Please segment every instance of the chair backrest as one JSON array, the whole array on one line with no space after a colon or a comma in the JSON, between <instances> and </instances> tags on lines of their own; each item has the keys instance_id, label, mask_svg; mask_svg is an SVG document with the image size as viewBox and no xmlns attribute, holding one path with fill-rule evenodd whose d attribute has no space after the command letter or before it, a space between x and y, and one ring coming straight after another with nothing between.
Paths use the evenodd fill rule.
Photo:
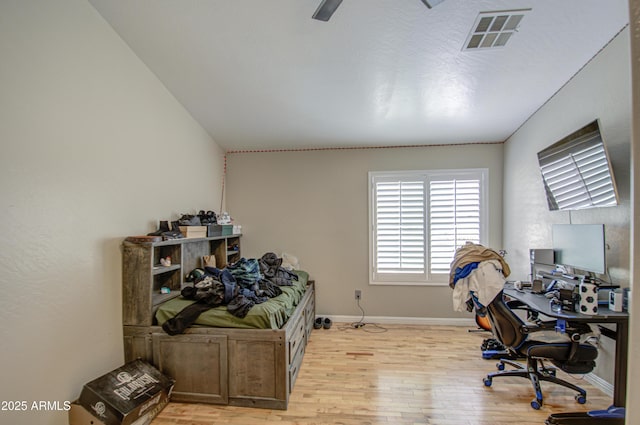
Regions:
<instances>
[{"instance_id":1,"label":"chair backrest","mask_svg":"<svg viewBox=\"0 0 640 425\"><path fill-rule=\"evenodd\" d=\"M520 330L524 323L508 306L504 300L502 290L487 307L487 311L495 337L506 347L516 349L526 340L527 336Z\"/></svg>"}]
</instances>

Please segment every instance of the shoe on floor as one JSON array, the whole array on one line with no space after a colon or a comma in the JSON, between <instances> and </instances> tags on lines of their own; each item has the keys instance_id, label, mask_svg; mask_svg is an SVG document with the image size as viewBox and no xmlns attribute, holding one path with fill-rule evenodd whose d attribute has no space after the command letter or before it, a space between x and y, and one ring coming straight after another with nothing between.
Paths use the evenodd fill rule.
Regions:
<instances>
[{"instance_id":1,"label":"shoe on floor","mask_svg":"<svg viewBox=\"0 0 640 425\"><path fill-rule=\"evenodd\" d=\"M314 325L314 329L318 329L322 328L323 318L321 317L319 317L315 319Z\"/></svg>"},{"instance_id":2,"label":"shoe on floor","mask_svg":"<svg viewBox=\"0 0 640 425\"><path fill-rule=\"evenodd\" d=\"M324 329L329 329L331 327L332 323L331 319L327 318L326 317L323 321L323 325Z\"/></svg>"}]
</instances>

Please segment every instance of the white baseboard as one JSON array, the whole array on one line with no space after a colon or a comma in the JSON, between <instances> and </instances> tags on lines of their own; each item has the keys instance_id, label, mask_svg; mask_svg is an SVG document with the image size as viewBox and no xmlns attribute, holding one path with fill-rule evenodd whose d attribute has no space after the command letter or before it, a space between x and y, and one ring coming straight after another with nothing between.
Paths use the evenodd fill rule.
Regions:
<instances>
[{"instance_id":1,"label":"white baseboard","mask_svg":"<svg viewBox=\"0 0 640 425\"><path fill-rule=\"evenodd\" d=\"M349 323L358 322L362 320L366 323L391 324L432 325L445 325L454 326L477 327L474 319L458 318L430 318L408 317L367 316L362 319L362 316L328 315L316 314L316 317L325 317L330 318L333 322L344 323Z\"/></svg>"},{"instance_id":2,"label":"white baseboard","mask_svg":"<svg viewBox=\"0 0 640 425\"><path fill-rule=\"evenodd\" d=\"M608 382L593 373L588 373L590 374L585 375L584 379L591 384L601 390L606 394L611 397L613 397L614 391L614 386Z\"/></svg>"}]
</instances>

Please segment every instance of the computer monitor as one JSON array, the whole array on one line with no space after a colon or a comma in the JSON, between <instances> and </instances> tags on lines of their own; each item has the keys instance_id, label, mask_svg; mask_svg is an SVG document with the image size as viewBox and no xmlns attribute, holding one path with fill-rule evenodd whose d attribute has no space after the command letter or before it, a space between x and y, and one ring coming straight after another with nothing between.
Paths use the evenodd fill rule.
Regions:
<instances>
[{"instance_id":1,"label":"computer monitor","mask_svg":"<svg viewBox=\"0 0 640 425\"><path fill-rule=\"evenodd\" d=\"M555 252L556 260L556 264L572 267L581 271L602 274L606 273L604 226L603 224L553 224L552 231L553 248Z\"/></svg>"}]
</instances>

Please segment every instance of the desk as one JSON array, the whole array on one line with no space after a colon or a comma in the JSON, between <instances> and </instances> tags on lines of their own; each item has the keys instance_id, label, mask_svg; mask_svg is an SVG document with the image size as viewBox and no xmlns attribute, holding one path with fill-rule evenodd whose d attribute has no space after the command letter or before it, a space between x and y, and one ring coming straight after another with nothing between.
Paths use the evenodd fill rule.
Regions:
<instances>
[{"instance_id":1,"label":"desk","mask_svg":"<svg viewBox=\"0 0 640 425\"><path fill-rule=\"evenodd\" d=\"M576 312L571 312L563 310L559 311L552 311L549 299L542 295L530 293L530 290L516 290L511 284L507 284L504 289L503 293L510 298L517 300L525 304L531 309L551 318L564 319L568 321L590 323L611 323L616 325L616 330L614 336L616 342L615 357L614 388L613 405L619 407L625 407L627 376L628 325L629 316L627 312L615 312L606 307L599 306L598 311L599 315L587 315Z\"/></svg>"}]
</instances>

